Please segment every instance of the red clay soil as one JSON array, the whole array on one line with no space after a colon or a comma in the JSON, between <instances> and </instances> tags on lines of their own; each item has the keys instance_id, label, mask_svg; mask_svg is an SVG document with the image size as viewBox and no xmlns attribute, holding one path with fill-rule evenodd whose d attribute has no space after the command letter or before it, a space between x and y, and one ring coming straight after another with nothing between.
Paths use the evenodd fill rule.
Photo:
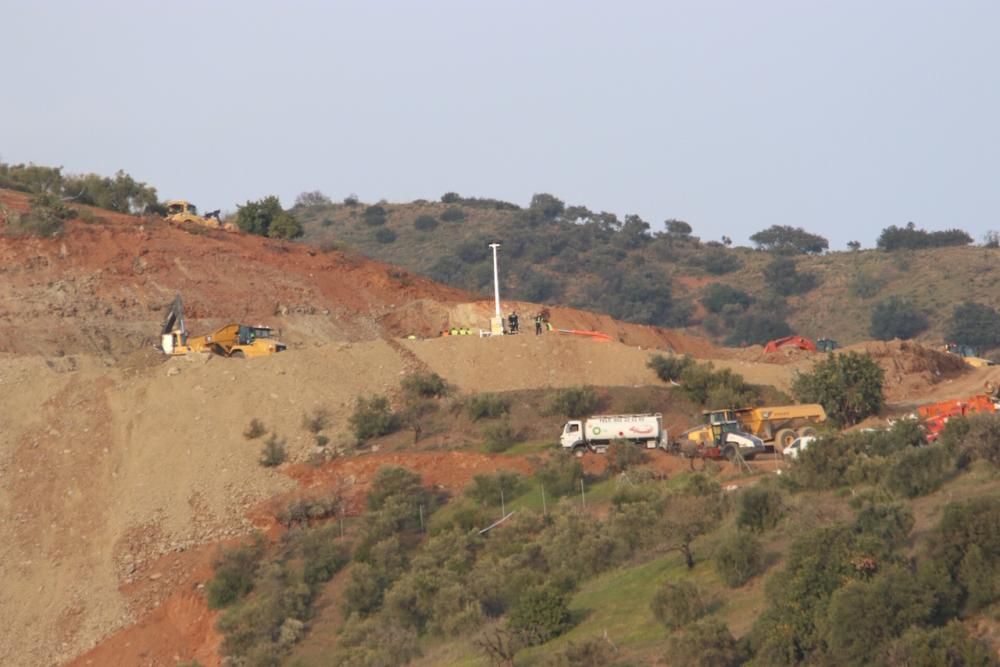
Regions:
<instances>
[{"instance_id":1,"label":"red clay soil","mask_svg":"<svg viewBox=\"0 0 1000 667\"><path fill-rule=\"evenodd\" d=\"M362 509L360 502L378 470L385 466L397 466L407 468L420 474L425 484L455 494L460 493L476 475L493 473L499 470L509 470L527 474L532 473L532 464L524 457L518 457L458 451L418 452L375 454L336 459L323 466L296 465L288 467L287 474L298 482L303 489L315 493L320 493L337 485L347 484L351 513L360 513Z\"/></svg>"},{"instance_id":2,"label":"red clay soil","mask_svg":"<svg viewBox=\"0 0 1000 667\"><path fill-rule=\"evenodd\" d=\"M234 321L286 326L303 342L322 340L366 340L381 336L437 336L443 328L457 324L487 328L493 302L375 261L338 251L326 252L304 244L190 226L176 226L156 217L136 217L90 208L90 223L79 219L68 221L62 234L49 239L3 235L6 223L0 219L0 352L62 354L89 352L118 357L145 342L153 343L166 306L177 292L183 296L190 331L197 333ZM608 316L568 308L550 307L552 323L559 327L602 331L627 344L716 358L723 354L707 340L655 327L616 322ZM28 195L0 189L0 203L16 213L28 210ZM538 304L504 302L505 311L519 310L527 327ZM301 318L318 320L303 325Z\"/></svg>"},{"instance_id":3,"label":"red clay soil","mask_svg":"<svg viewBox=\"0 0 1000 667\"><path fill-rule=\"evenodd\" d=\"M117 329L159 321L174 293L182 293L191 330L225 321L273 321L276 317L318 314L333 317L348 336L373 339L378 333L375 320L397 304L424 298L446 303L468 300L469 294L376 262L336 251L325 253L306 245L195 227L180 228L157 218L141 218L94 209L97 222L68 221L64 232L52 239L0 236L0 330L19 329L46 332L40 323L71 332L87 325L100 325L113 340ZM25 210L27 198L25 194L0 191L0 202L12 210ZM79 334L60 340L64 352L94 351L81 343ZM19 352L16 336L3 335L0 351Z\"/></svg>"},{"instance_id":4,"label":"red clay soil","mask_svg":"<svg viewBox=\"0 0 1000 667\"><path fill-rule=\"evenodd\" d=\"M208 609L204 595L198 586L212 577L212 562L218 545L205 545L194 550L162 557L150 569L150 575L121 589L134 607L152 607L140 620L105 639L93 649L69 663L67 667L159 667L172 666L182 661L196 661L205 667L217 667L222 663L218 653L222 638L215 628L218 613ZM172 592L165 595L160 582L165 582Z\"/></svg>"}]
</instances>

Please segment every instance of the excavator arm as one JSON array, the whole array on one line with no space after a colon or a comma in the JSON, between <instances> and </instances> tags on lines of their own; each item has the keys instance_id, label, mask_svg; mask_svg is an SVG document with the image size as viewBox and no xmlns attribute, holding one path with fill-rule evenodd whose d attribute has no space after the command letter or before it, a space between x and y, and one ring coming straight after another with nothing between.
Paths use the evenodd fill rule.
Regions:
<instances>
[{"instance_id":1,"label":"excavator arm","mask_svg":"<svg viewBox=\"0 0 1000 667\"><path fill-rule=\"evenodd\" d=\"M187 332L183 314L183 307L180 294L177 294L172 302L164 321L161 331L161 336L178 331L182 334L186 334Z\"/></svg>"}]
</instances>

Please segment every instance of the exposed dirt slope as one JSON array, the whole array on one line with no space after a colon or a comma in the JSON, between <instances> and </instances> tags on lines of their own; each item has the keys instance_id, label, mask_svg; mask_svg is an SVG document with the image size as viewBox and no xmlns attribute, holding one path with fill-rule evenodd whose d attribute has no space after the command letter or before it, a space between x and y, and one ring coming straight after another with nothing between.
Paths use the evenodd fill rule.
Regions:
<instances>
[{"instance_id":1,"label":"exposed dirt slope","mask_svg":"<svg viewBox=\"0 0 1000 667\"><path fill-rule=\"evenodd\" d=\"M49 665L77 657L111 632L134 621L159 601L170 599L136 642L150 641L162 621L166 636L196 637L184 657L206 658L217 639L192 587L204 562L179 556L250 530L252 509L305 483L322 483L296 467L294 478L258 465L260 441L246 441L241 432L256 417L286 440L292 461L305 461L313 442L301 423L303 414L319 406L332 412L334 445L347 439L347 418L358 394L395 393L402 374L417 368L433 369L466 393L580 385L629 386L659 383L646 365L652 351L687 353L741 373L750 381L787 389L796 371L808 368L818 356L806 355L778 363L672 331L616 322L604 316L566 308L549 308L554 328L603 331L617 341L604 343L555 332L533 336L530 317L539 307L525 302L504 304L520 312L526 334L510 338L437 337L441 329L457 326L486 329L494 305L370 260L260 238L220 232L191 233L160 222L96 211L97 222L70 221L64 234L54 239L0 237L0 626L0 664ZM191 330L197 333L231 320L260 321L281 327L292 350L274 357L245 361L197 357L167 360L152 350L166 305L177 291L184 297ZM896 399L932 394L931 381L953 378L919 349L890 345L872 352L900 376ZM402 454L391 461L420 469L431 482L455 488L496 462L449 453ZM172 664L174 654L162 645L154 653L119 651L123 664L138 657L149 664ZM338 463L362 487L379 457ZM0 192L0 201L19 211L28 206L24 195ZM955 376L950 391L973 375ZM101 665L108 652L89 657Z\"/></svg>"},{"instance_id":2,"label":"exposed dirt slope","mask_svg":"<svg viewBox=\"0 0 1000 667\"><path fill-rule=\"evenodd\" d=\"M323 252L310 246L197 228L180 229L161 220L116 214L94 209L95 222L69 221L63 235L52 239L0 237L0 352L57 355L87 353L119 359L141 346L155 345L166 307L178 291L183 297L190 331L200 334L232 321L264 323L281 328L286 342L297 345L336 340L368 340L384 335L435 336L452 325L488 329L493 304L382 263L337 251ZM601 330L626 343L709 356L720 354L708 341L655 327L617 323L609 317L573 309L552 308L555 326ZM0 203L20 212L28 208L26 194L0 190ZM504 304L504 309L518 308L524 316L539 309L534 304Z\"/></svg>"}]
</instances>

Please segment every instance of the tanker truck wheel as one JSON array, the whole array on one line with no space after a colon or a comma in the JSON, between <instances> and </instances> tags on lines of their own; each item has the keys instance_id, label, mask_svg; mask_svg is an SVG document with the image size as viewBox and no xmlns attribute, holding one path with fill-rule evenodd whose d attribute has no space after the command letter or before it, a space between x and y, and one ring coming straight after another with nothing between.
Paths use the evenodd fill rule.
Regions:
<instances>
[{"instance_id":1,"label":"tanker truck wheel","mask_svg":"<svg viewBox=\"0 0 1000 667\"><path fill-rule=\"evenodd\" d=\"M572 449L572 453L575 457L579 458L583 457L586 451L586 447L583 445L577 445Z\"/></svg>"}]
</instances>

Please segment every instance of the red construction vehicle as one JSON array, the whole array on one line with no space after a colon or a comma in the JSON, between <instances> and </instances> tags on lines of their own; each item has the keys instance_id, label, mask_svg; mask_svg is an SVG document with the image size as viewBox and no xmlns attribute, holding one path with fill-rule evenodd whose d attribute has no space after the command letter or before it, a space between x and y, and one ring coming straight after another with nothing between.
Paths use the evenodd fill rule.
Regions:
<instances>
[{"instance_id":1,"label":"red construction vehicle","mask_svg":"<svg viewBox=\"0 0 1000 667\"><path fill-rule=\"evenodd\" d=\"M947 400L918 407L917 413L923 422L928 442L933 442L938 439L949 420L953 417L963 417L971 414L1000 412L1000 394L995 386L987 382L986 388L988 393L976 395L968 398Z\"/></svg>"},{"instance_id":2,"label":"red construction vehicle","mask_svg":"<svg viewBox=\"0 0 1000 667\"><path fill-rule=\"evenodd\" d=\"M764 354L775 352L780 348L787 346L793 346L806 351L817 352L817 345L812 341L802 336L794 335L769 341L764 348Z\"/></svg>"}]
</instances>

